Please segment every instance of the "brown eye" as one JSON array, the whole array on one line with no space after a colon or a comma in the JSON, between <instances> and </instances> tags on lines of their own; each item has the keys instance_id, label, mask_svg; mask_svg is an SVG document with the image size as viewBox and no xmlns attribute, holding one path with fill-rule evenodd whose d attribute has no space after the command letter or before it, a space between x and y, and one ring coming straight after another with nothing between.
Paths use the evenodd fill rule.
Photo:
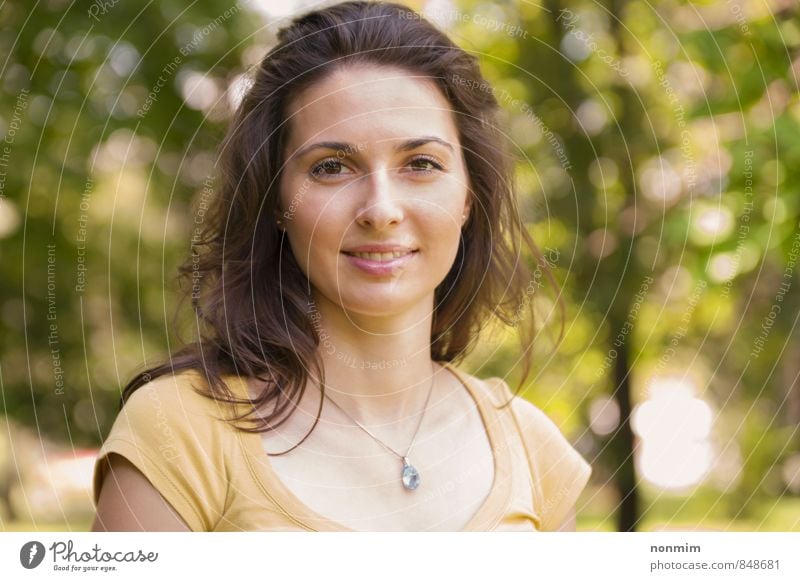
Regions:
<instances>
[{"instance_id":1,"label":"brown eye","mask_svg":"<svg viewBox=\"0 0 800 581\"><path fill-rule=\"evenodd\" d=\"M441 170L444 168L432 158L424 156L420 156L413 159L409 162L409 165L415 165L419 169L414 173L421 173L425 174L430 173L434 170ZM423 167L428 166L430 167Z\"/></svg>"},{"instance_id":2,"label":"brown eye","mask_svg":"<svg viewBox=\"0 0 800 581\"><path fill-rule=\"evenodd\" d=\"M342 166L341 161L334 159L327 159L311 168L311 174L315 177L319 177L325 175L332 175L330 176L340 175L339 169L340 170Z\"/></svg>"}]
</instances>

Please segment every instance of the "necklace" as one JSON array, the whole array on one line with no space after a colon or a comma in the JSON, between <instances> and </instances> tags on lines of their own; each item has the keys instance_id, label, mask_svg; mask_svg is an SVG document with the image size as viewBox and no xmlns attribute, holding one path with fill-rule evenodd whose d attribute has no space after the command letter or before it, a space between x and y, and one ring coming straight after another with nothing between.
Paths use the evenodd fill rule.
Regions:
<instances>
[{"instance_id":1,"label":"necklace","mask_svg":"<svg viewBox=\"0 0 800 581\"><path fill-rule=\"evenodd\" d=\"M411 463L409 459L409 454L413 446L423 420L432 393L435 380L435 371L432 371L432 376L431 383L426 400L425 405L420 415L420 419L418 423L410 444L404 455L397 452L376 437L360 423L356 420L321 389L322 394L353 422L383 447L400 458L403 463L401 474L401 481L403 486L408 490L415 490L419 485L421 480L419 472Z\"/></svg>"}]
</instances>

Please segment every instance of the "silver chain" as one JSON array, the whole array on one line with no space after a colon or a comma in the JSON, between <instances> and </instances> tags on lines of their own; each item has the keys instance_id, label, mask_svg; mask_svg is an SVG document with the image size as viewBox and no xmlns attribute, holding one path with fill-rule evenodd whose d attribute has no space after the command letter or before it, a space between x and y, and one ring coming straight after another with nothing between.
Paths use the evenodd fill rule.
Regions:
<instances>
[{"instance_id":1,"label":"silver chain","mask_svg":"<svg viewBox=\"0 0 800 581\"><path fill-rule=\"evenodd\" d=\"M420 418L408 449L405 455L400 454L391 448L376 437L359 422L356 420L329 396L321 389L321 393L352 421L383 447L402 459L407 458L414 444L417 435L421 426L432 393L435 380L435 372L432 365L432 376L431 383L426 400L425 405L420 416Z\"/></svg>"}]
</instances>

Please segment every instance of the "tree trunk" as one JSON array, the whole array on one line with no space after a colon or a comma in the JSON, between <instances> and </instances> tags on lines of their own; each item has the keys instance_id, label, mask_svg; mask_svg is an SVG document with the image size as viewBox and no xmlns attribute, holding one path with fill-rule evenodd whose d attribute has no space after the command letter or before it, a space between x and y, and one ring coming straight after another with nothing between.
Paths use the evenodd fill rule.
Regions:
<instances>
[{"instance_id":1,"label":"tree trunk","mask_svg":"<svg viewBox=\"0 0 800 581\"><path fill-rule=\"evenodd\" d=\"M614 377L615 382L614 397L620 409L620 426L611 438L610 449L616 461L617 470L616 477L617 487L620 494L618 517L618 531L629 532L635 531L638 523L639 506L633 453L634 449L634 438L630 421L632 408L631 395L631 376L629 366L629 337L618 345L613 342L626 321L611 319L611 348L616 349L617 355L615 360Z\"/></svg>"}]
</instances>

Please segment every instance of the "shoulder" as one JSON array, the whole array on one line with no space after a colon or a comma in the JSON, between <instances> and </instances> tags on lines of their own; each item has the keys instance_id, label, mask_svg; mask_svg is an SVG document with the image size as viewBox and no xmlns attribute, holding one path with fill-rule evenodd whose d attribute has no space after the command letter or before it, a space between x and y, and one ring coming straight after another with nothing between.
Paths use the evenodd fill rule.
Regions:
<instances>
[{"instance_id":1,"label":"shoulder","mask_svg":"<svg viewBox=\"0 0 800 581\"><path fill-rule=\"evenodd\" d=\"M508 403L507 408L520 437L531 465L538 468L546 474L553 474L553 471L571 475L582 481L590 472L590 466L574 447L554 420L538 406L521 396L514 394L504 378L491 377L482 381L485 387L493 396L498 406Z\"/></svg>"},{"instance_id":2,"label":"shoulder","mask_svg":"<svg viewBox=\"0 0 800 581\"><path fill-rule=\"evenodd\" d=\"M207 396L210 392L207 380L197 370L187 370L172 374L162 375L142 385L130 394L120 412L126 414L148 414L154 420L173 417L181 417L186 419L212 416L221 417L228 417L232 405L223 401L217 401ZM232 375L222 378L236 397L241 397L240 384Z\"/></svg>"},{"instance_id":3,"label":"shoulder","mask_svg":"<svg viewBox=\"0 0 800 581\"><path fill-rule=\"evenodd\" d=\"M118 414L104 445L108 447L110 441L121 440L135 445L141 452L164 456L177 456L176 450L186 451L195 447L199 443L213 440L217 442L227 441L226 434L229 430L226 421L232 414L232 404L216 400L203 394L209 393L207 382L201 374L195 371L183 371L157 377L139 387L129 394Z\"/></svg>"},{"instance_id":4,"label":"shoulder","mask_svg":"<svg viewBox=\"0 0 800 581\"><path fill-rule=\"evenodd\" d=\"M120 410L104 443L101 454L113 451L120 447L150 458L153 462L164 461L177 466L186 462L203 463L210 461L217 462L223 453L235 444L235 429L230 421L239 410L234 409L233 404L207 397L208 384L200 373L192 370L158 377L140 387L131 393Z\"/></svg>"},{"instance_id":5,"label":"shoulder","mask_svg":"<svg viewBox=\"0 0 800 581\"><path fill-rule=\"evenodd\" d=\"M544 411L532 402L519 395L515 395L506 381L498 377L491 377L484 381L489 384L499 406L509 402L508 407L521 435L526 445L534 447L540 451L546 448L562 451L574 452L571 445L556 422Z\"/></svg>"},{"instance_id":6,"label":"shoulder","mask_svg":"<svg viewBox=\"0 0 800 581\"><path fill-rule=\"evenodd\" d=\"M533 438L550 440L561 443L566 443L566 439L558 427L543 410L523 397L515 394L504 378L495 376L482 379L472 375L447 363L445 367L450 367L463 381L468 382L475 392L491 402L497 407L509 405L505 408L510 410L522 434L528 439Z\"/></svg>"},{"instance_id":7,"label":"shoulder","mask_svg":"<svg viewBox=\"0 0 800 581\"><path fill-rule=\"evenodd\" d=\"M194 370L156 377L132 392L120 411L97 456L93 478L93 494L95 502L99 502L100 495L113 455L120 456L129 462L169 504L192 530L211 530L222 512L227 489L227 464L236 451L235 431L228 421L232 404L212 399L203 395L208 386L202 375Z\"/></svg>"},{"instance_id":8,"label":"shoulder","mask_svg":"<svg viewBox=\"0 0 800 581\"><path fill-rule=\"evenodd\" d=\"M511 400L508 408L515 424L526 456L531 474L536 508L541 519L541 530L556 530L560 528L569 514L574 508L580 494L587 484L592 472L591 466L571 443L558 426L545 412L533 403L520 396L515 396L505 381L500 378L489 378L487 381L495 387L498 392L504 394L502 403Z\"/></svg>"},{"instance_id":9,"label":"shoulder","mask_svg":"<svg viewBox=\"0 0 800 581\"><path fill-rule=\"evenodd\" d=\"M560 430L545 412L530 401L521 396L514 393L505 378L493 376L482 380L475 380L480 382L485 393L498 405L504 405L508 403L508 408L512 410L515 419L522 431L553 432L560 434Z\"/></svg>"},{"instance_id":10,"label":"shoulder","mask_svg":"<svg viewBox=\"0 0 800 581\"><path fill-rule=\"evenodd\" d=\"M560 431L553 421L539 408L531 402L513 392L505 379L497 376L485 378L479 378L457 368L457 374L472 386L474 391L484 399L490 401L496 408L505 407L505 409L510 410L522 432L550 433L552 435L560 435Z\"/></svg>"},{"instance_id":11,"label":"shoulder","mask_svg":"<svg viewBox=\"0 0 800 581\"><path fill-rule=\"evenodd\" d=\"M507 385L500 377L492 377L484 379L472 375L450 363L443 363L443 366L450 369L460 379L471 387L472 391L495 404L503 403L509 399L505 394L508 389ZM508 396L512 395L509 390Z\"/></svg>"},{"instance_id":12,"label":"shoulder","mask_svg":"<svg viewBox=\"0 0 800 581\"><path fill-rule=\"evenodd\" d=\"M511 404L520 426L523 431L530 430L540 433L549 434L553 437L562 435L561 431L554 421L540 408L530 401L520 396L515 396Z\"/></svg>"}]
</instances>

